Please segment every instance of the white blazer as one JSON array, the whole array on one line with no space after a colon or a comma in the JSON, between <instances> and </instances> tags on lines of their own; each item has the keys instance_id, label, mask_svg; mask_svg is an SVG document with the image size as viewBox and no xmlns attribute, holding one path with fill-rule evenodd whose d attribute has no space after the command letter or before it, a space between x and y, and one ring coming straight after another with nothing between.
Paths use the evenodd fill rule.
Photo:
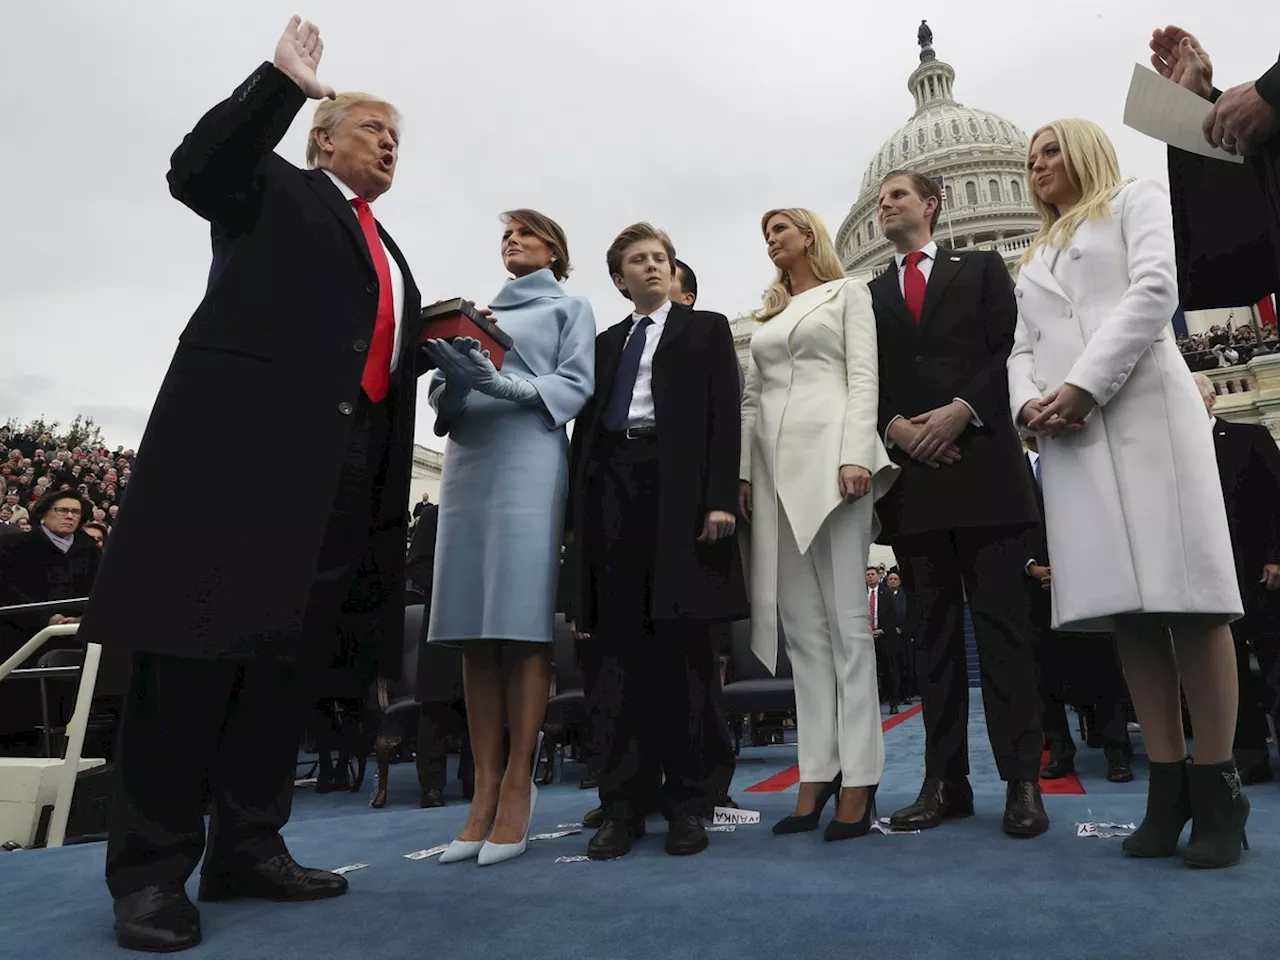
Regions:
<instances>
[{"instance_id":1,"label":"white blazer","mask_svg":"<svg viewBox=\"0 0 1280 960\"><path fill-rule=\"evenodd\" d=\"M1209 421L1191 374L1176 345L1170 323L1179 301L1168 190L1153 180L1139 180L1120 188L1110 200L1110 218L1083 223L1060 250L1041 248L1021 270L1015 289L1019 310L1014 345L1007 364L1011 408L1016 418L1027 401L1047 395L1066 382L1089 392L1098 404L1081 431L1039 441L1052 586L1053 627L1066 630L1111 631L1115 614L1151 612L1241 615L1242 610Z\"/></svg>"},{"instance_id":2,"label":"white blazer","mask_svg":"<svg viewBox=\"0 0 1280 960\"><path fill-rule=\"evenodd\" d=\"M752 337L742 409L741 478L753 484L750 572L753 651L772 672L777 666L777 611L778 503L782 504L801 553L807 552L829 515L844 505L839 490L839 468L844 465L861 465L872 475L872 495L877 501L891 485L899 468L890 460L877 431L879 397L877 333L871 297L866 283L842 278L797 295L783 312L760 325ZM849 557L849 576L863 572L867 557Z\"/></svg>"}]
</instances>

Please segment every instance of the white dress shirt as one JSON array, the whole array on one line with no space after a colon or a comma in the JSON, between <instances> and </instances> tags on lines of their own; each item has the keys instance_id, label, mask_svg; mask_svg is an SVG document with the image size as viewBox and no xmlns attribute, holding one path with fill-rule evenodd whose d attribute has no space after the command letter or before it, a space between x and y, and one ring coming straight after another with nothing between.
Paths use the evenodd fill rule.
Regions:
<instances>
[{"instance_id":1,"label":"white dress shirt","mask_svg":"<svg viewBox=\"0 0 1280 960\"><path fill-rule=\"evenodd\" d=\"M919 250L924 256L917 265L924 278L927 287L937 255L938 249L936 242L932 240ZM900 291L905 299L905 261L908 254L902 253L895 253L895 262L897 270ZM976 427L982 427L982 422L969 402L958 396L952 399L963 403L970 411L970 423ZM889 436L889 428L901 415L894 417L886 427L883 442L887 449L891 449L895 445Z\"/></svg>"},{"instance_id":2,"label":"white dress shirt","mask_svg":"<svg viewBox=\"0 0 1280 960\"><path fill-rule=\"evenodd\" d=\"M626 424L627 428L656 426L655 406L652 389L652 373L653 359L661 339L662 333L672 305L668 301L647 317L652 321L645 331L646 340L640 361L634 386ZM627 342L635 334L639 322L645 315L633 313L635 323L628 335Z\"/></svg>"},{"instance_id":3,"label":"white dress shirt","mask_svg":"<svg viewBox=\"0 0 1280 960\"><path fill-rule=\"evenodd\" d=\"M392 283L393 308L397 319L395 325L393 347L390 362L390 371L396 371L402 338L404 294L404 277L397 262L387 249L385 242L381 244L387 261ZM324 172L338 188L348 203L357 198L358 194L330 170L324 168ZM353 207L352 212L354 217L355 212Z\"/></svg>"}]
</instances>

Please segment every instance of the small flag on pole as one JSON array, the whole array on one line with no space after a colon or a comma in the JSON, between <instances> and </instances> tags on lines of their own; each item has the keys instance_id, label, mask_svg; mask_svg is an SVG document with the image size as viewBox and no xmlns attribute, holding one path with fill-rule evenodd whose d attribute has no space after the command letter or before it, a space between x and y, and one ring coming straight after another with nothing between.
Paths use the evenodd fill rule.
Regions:
<instances>
[{"instance_id":1,"label":"small flag on pole","mask_svg":"<svg viewBox=\"0 0 1280 960\"><path fill-rule=\"evenodd\" d=\"M931 178L937 186L940 192L942 202L946 202L946 195L945 178L940 176Z\"/></svg>"}]
</instances>

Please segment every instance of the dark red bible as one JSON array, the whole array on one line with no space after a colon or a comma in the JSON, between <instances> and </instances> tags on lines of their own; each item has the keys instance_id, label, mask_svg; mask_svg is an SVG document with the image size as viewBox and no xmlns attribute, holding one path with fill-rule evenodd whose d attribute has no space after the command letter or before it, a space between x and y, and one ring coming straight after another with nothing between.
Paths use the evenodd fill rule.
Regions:
<instances>
[{"instance_id":1,"label":"dark red bible","mask_svg":"<svg viewBox=\"0 0 1280 960\"><path fill-rule=\"evenodd\" d=\"M506 351L513 348L515 342L489 318L479 313L472 303L461 298L455 298L422 308L421 317L422 323L421 340L440 339L450 343L457 337L469 337L480 341L482 350L488 350L490 359L497 369L502 367Z\"/></svg>"}]
</instances>

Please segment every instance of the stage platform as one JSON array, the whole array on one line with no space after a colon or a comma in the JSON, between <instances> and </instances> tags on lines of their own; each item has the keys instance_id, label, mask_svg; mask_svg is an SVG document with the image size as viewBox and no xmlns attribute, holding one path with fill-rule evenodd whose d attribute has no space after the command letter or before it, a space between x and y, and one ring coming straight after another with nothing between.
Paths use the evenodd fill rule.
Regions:
<instances>
[{"instance_id":1,"label":"stage platform","mask_svg":"<svg viewBox=\"0 0 1280 960\"><path fill-rule=\"evenodd\" d=\"M300 863L328 868L367 863L349 875L351 893L339 899L303 904L240 902L203 906L205 943L181 955L196 960L299 960L303 958L508 960L653 960L688 957L703 960L848 960L1088 958L1151 960L1272 958L1280 954L1280 821L1280 784L1251 787L1250 850L1242 866L1225 871L1193 872L1178 860L1136 861L1123 857L1118 839L1076 838L1076 821L1137 821L1144 810L1145 762L1139 756L1131 785L1106 784L1101 752L1081 747L1076 760L1081 792L1046 797L1052 828L1045 837L1016 841L1000 833L1004 791L996 776L977 702L970 731L978 815L918 835L881 835L827 845L820 833L774 838L768 825L792 810L794 746L745 749L732 792L741 805L761 812L762 823L712 835L711 849L695 858L672 858L663 853L661 820L627 858L610 863L556 862L585 852L588 833L533 843L524 858L491 868L405 859L405 854L451 840L466 815L456 781L450 781L447 808L421 811L412 764L392 766L388 807L369 810L366 793L318 795L299 787L286 839ZM112 940L110 903L102 881L103 843L0 854L0 960L103 960L128 956ZM887 764L879 798L884 815L914 799L922 773L923 730L918 708L886 732ZM568 782L542 788L533 831L544 834L580 820L595 798Z\"/></svg>"}]
</instances>

